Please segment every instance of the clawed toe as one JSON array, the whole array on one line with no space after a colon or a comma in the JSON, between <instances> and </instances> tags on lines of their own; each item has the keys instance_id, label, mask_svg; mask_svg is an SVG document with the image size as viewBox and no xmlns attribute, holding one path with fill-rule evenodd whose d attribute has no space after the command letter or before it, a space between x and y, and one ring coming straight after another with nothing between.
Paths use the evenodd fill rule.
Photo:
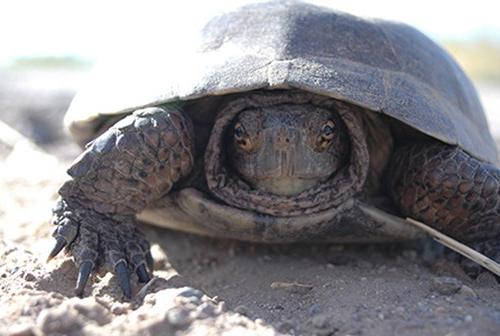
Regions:
<instances>
[{"instance_id":1,"label":"clawed toe","mask_svg":"<svg viewBox=\"0 0 500 336\"><path fill-rule=\"evenodd\" d=\"M140 283L148 283L151 278L149 274L146 269L145 265L143 264L142 264L137 267L136 272Z\"/></svg>"},{"instance_id":2,"label":"clawed toe","mask_svg":"<svg viewBox=\"0 0 500 336\"><path fill-rule=\"evenodd\" d=\"M84 211L72 212L67 203L62 201L62 205L56 215L54 222L58 225L53 235L55 239L55 244L49 253L48 260L52 259L65 248L72 257L78 268L78 275L74 292L79 297L83 296L86 285L92 273L106 270L114 273L124 296L129 299L133 296L130 281L130 275L135 272L140 283L147 283L151 278L148 268L152 272L153 259L149 250L149 244L142 234L137 229L132 217L123 222L88 209Z\"/></svg>"},{"instance_id":3,"label":"clawed toe","mask_svg":"<svg viewBox=\"0 0 500 336\"><path fill-rule=\"evenodd\" d=\"M56 242L54 246L50 252L47 258L47 262L51 260L60 253L60 252L67 244L66 240L63 237L59 236L57 237L55 237Z\"/></svg>"},{"instance_id":4,"label":"clawed toe","mask_svg":"<svg viewBox=\"0 0 500 336\"><path fill-rule=\"evenodd\" d=\"M118 281L119 284L122 290L125 297L129 299L131 298L132 294L132 292L130 284L129 273L127 265L125 261L121 261L116 264L114 271L117 277Z\"/></svg>"},{"instance_id":5,"label":"clawed toe","mask_svg":"<svg viewBox=\"0 0 500 336\"><path fill-rule=\"evenodd\" d=\"M93 263L89 261L84 261L86 262L81 263L79 269L78 276L75 289L75 295L79 297L83 296L84 289L90 275L94 267Z\"/></svg>"}]
</instances>

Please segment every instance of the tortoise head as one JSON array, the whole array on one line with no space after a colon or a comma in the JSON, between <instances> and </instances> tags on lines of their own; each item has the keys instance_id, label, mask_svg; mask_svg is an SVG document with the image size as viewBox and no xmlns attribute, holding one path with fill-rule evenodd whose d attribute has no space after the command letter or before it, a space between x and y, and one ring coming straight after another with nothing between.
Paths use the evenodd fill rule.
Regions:
<instances>
[{"instance_id":1,"label":"tortoise head","mask_svg":"<svg viewBox=\"0 0 500 336\"><path fill-rule=\"evenodd\" d=\"M350 145L348 133L345 125L337 113L320 107L304 104L282 104L273 106L245 109L237 115L228 133L229 157L233 168L239 175L256 189L274 194L288 196L298 194L329 178L348 161Z\"/></svg>"}]
</instances>

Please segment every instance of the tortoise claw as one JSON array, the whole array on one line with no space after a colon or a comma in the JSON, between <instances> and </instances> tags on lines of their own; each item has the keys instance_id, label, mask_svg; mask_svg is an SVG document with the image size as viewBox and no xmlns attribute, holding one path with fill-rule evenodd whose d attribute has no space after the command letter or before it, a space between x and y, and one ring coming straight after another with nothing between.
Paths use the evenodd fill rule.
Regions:
<instances>
[{"instance_id":1,"label":"tortoise claw","mask_svg":"<svg viewBox=\"0 0 500 336\"><path fill-rule=\"evenodd\" d=\"M89 261L85 261L80 264L75 290L75 295L82 298L84 289L92 270L94 266L93 262Z\"/></svg>"},{"instance_id":2,"label":"tortoise claw","mask_svg":"<svg viewBox=\"0 0 500 336\"><path fill-rule=\"evenodd\" d=\"M148 283L151 278L146 269L145 265L143 264L142 264L137 267L136 271L137 277L138 275L139 282L144 283Z\"/></svg>"},{"instance_id":3,"label":"tortoise claw","mask_svg":"<svg viewBox=\"0 0 500 336\"><path fill-rule=\"evenodd\" d=\"M60 252L67 244L66 239L61 236L57 236L56 238L55 236L56 242L54 246L50 252L47 258L47 262L49 262L51 260L60 253Z\"/></svg>"},{"instance_id":4,"label":"tortoise claw","mask_svg":"<svg viewBox=\"0 0 500 336\"><path fill-rule=\"evenodd\" d=\"M132 294L130 283L128 268L125 262L126 261L121 261L116 264L115 269L115 273L118 279L119 284L122 290L125 297L129 299L131 298Z\"/></svg>"}]
</instances>

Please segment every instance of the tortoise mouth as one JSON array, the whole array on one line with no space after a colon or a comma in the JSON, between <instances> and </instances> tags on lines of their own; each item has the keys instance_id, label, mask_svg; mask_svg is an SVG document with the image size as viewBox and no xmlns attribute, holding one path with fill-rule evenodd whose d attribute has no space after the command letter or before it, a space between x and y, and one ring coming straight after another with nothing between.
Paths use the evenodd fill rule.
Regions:
<instances>
[{"instance_id":1,"label":"tortoise mouth","mask_svg":"<svg viewBox=\"0 0 500 336\"><path fill-rule=\"evenodd\" d=\"M330 98L299 91L259 91L243 98L236 98L227 104L218 114L205 152L205 171L208 188L215 197L225 203L238 208L255 211L259 213L282 217L297 216L314 213L338 206L350 199L361 190L366 179L369 162L368 149L362 128L362 123L355 107ZM270 107L283 104L295 104L300 105L309 104L326 109L335 110L345 123L351 142L351 153L347 164L323 182L316 184L300 193L289 195L279 195L270 193L260 189L254 189L233 171L228 163L225 147L225 133L235 117L242 111L249 108Z\"/></svg>"}]
</instances>

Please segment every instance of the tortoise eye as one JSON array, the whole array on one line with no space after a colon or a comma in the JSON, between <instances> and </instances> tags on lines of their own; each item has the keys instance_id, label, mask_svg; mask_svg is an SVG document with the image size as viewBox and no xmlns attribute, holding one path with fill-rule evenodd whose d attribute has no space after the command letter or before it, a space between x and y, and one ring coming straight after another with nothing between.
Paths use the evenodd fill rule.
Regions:
<instances>
[{"instance_id":1,"label":"tortoise eye","mask_svg":"<svg viewBox=\"0 0 500 336\"><path fill-rule=\"evenodd\" d=\"M330 145L335 136L336 132L335 124L333 120L327 120L322 126L319 134L316 141L316 147L318 151L323 151L327 149Z\"/></svg>"},{"instance_id":2,"label":"tortoise eye","mask_svg":"<svg viewBox=\"0 0 500 336\"><path fill-rule=\"evenodd\" d=\"M246 131L239 121L237 122L234 127L233 131L235 142L238 146L240 148L245 151L251 151L253 146L251 141Z\"/></svg>"},{"instance_id":3,"label":"tortoise eye","mask_svg":"<svg viewBox=\"0 0 500 336\"><path fill-rule=\"evenodd\" d=\"M330 140L334 137L335 131L335 124L332 120L328 120L322 127L321 132L321 137L325 140Z\"/></svg>"},{"instance_id":4,"label":"tortoise eye","mask_svg":"<svg viewBox=\"0 0 500 336\"><path fill-rule=\"evenodd\" d=\"M237 124L236 122L233 132L236 140L239 140L244 138L246 132L245 131L242 125L238 122Z\"/></svg>"}]
</instances>

